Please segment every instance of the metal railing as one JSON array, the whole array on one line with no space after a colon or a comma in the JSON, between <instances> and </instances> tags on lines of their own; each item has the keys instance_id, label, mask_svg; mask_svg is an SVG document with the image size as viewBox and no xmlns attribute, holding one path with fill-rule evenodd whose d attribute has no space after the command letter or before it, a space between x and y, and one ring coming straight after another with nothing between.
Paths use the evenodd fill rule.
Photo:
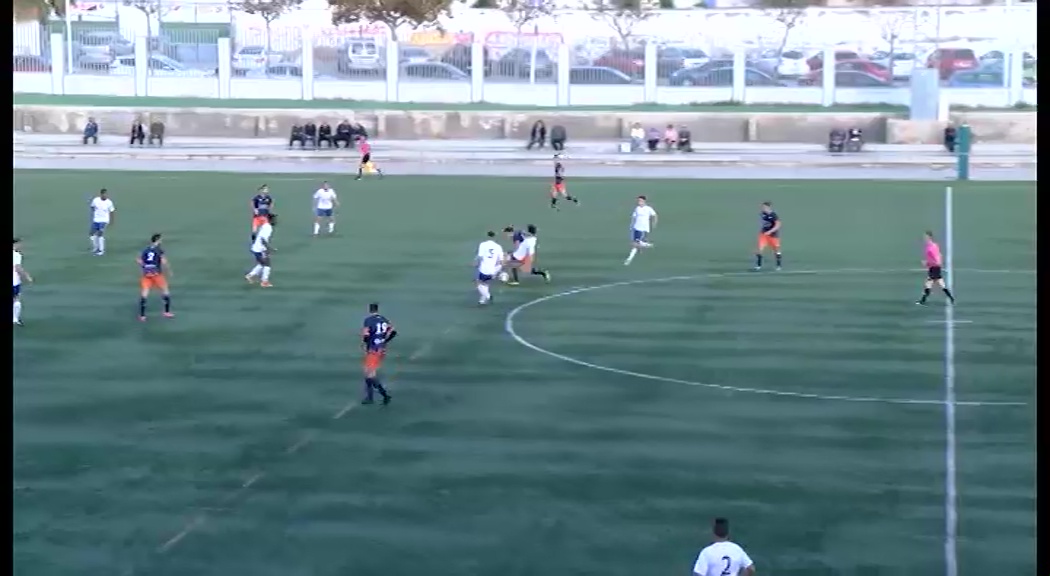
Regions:
<instances>
[{"instance_id":1,"label":"metal railing","mask_svg":"<svg viewBox=\"0 0 1050 576\"><path fill-rule=\"evenodd\" d=\"M80 22L70 28L15 26L14 92L297 99L308 98L351 98L361 100L433 102L481 102L545 105L628 105L642 103L679 104L721 102L807 104L910 104L910 81L915 70L932 69L940 81L941 99L953 105L1000 107L1037 103L1036 57L1033 50L912 45L866 53L835 46L777 49L706 50L686 43L671 44L643 43L624 48L610 38L585 38L568 45L559 36L491 34L481 41L441 37L442 42L393 42L371 35L313 33L297 28L231 30L222 24L203 29L166 25L154 37L127 38L109 22Z\"/></svg>"}]
</instances>

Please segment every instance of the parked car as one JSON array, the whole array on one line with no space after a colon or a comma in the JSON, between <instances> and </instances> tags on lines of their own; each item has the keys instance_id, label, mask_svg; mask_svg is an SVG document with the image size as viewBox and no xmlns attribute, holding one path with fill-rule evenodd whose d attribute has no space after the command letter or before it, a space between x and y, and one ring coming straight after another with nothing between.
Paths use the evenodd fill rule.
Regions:
<instances>
[{"instance_id":1,"label":"parked car","mask_svg":"<svg viewBox=\"0 0 1050 576\"><path fill-rule=\"evenodd\" d=\"M413 63L407 64L401 67L401 74L404 78L411 79L440 80L451 81L468 81L471 77L460 69L452 65L441 62L425 62L421 63Z\"/></svg>"},{"instance_id":2,"label":"parked car","mask_svg":"<svg viewBox=\"0 0 1050 576\"><path fill-rule=\"evenodd\" d=\"M1005 61L1006 57L1006 53L998 50L994 50L987 52L980 56L979 60L981 64L998 61ZM1025 51L1022 57L1025 65L1034 65L1037 60L1035 56L1029 52Z\"/></svg>"},{"instance_id":3,"label":"parked car","mask_svg":"<svg viewBox=\"0 0 1050 576\"><path fill-rule=\"evenodd\" d=\"M860 71L837 71L835 74L835 81L836 87L861 88L888 88L893 87L893 83L884 78ZM808 83L799 83L803 85L818 86L823 86L823 74L817 74L812 77L812 81Z\"/></svg>"},{"instance_id":4,"label":"parked car","mask_svg":"<svg viewBox=\"0 0 1050 576\"><path fill-rule=\"evenodd\" d=\"M851 50L836 50L834 53L835 62L858 60L863 58L856 52ZM810 71L821 69L823 66L823 51L820 51L805 61Z\"/></svg>"},{"instance_id":5,"label":"parked car","mask_svg":"<svg viewBox=\"0 0 1050 576\"><path fill-rule=\"evenodd\" d=\"M569 74L569 80L570 84L608 85L620 84L630 84L634 82L631 78L622 72L613 68L596 66L581 66L570 69Z\"/></svg>"},{"instance_id":6,"label":"parked car","mask_svg":"<svg viewBox=\"0 0 1050 576\"><path fill-rule=\"evenodd\" d=\"M429 51L424 48L417 46L401 46L399 49L399 62L402 64L407 64L422 63L431 61L432 57Z\"/></svg>"},{"instance_id":7,"label":"parked car","mask_svg":"<svg viewBox=\"0 0 1050 576\"><path fill-rule=\"evenodd\" d=\"M232 57L231 66L234 73L241 73L253 70L265 70L269 65L280 63L282 59L281 55L277 53L268 53L264 46L245 46L237 49Z\"/></svg>"},{"instance_id":8,"label":"parked car","mask_svg":"<svg viewBox=\"0 0 1050 576\"><path fill-rule=\"evenodd\" d=\"M208 77L217 75L214 70L205 70L190 68L182 63L163 55L150 55L148 63L148 68L150 76L169 77ZM136 62L135 56L124 56L116 59L110 66L110 74L123 75L134 75Z\"/></svg>"},{"instance_id":9,"label":"parked car","mask_svg":"<svg viewBox=\"0 0 1050 576\"><path fill-rule=\"evenodd\" d=\"M890 69L893 78L909 78L916 65L917 57L914 53L908 52L894 52L892 55L887 52L877 52L871 56L870 60Z\"/></svg>"},{"instance_id":10,"label":"parked car","mask_svg":"<svg viewBox=\"0 0 1050 576\"><path fill-rule=\"evenodd\" d=\"M1007 76L1001 64L990 64L974 70L956 72L948 80L948 86L960 88L1003 88L1008 87ZM1034 78L1024 77L1021 82L1024 87L1031 87L1037 85Z\"/></svg>"},{"instance_id":11,"label":"parked car","mask_svg":"<svg viewBox=\"0 0 1050 576\"><path fill-rule=\"evenodd\" d=\"M968 48L941 48L933 51L927 59L927 67L933 69L938 69L941 80L946 80L959 71L979 68L979 62L976 57L973 50Z\"/></svg>"},{"instance_id":12,"label":"parked car","mask_svg":"<svg viewBox=\"0 0 1050 576\"><path fill-rule=\"evenodd\" d=\"M472 47L468 44L455 44L442 55L440 61L453 66L468 74L471 74L472 66ZM492 62L490 57L490 53L487 47L482 47L483 61L485 68L484 72L486 76L490 75L492 71Z\"/></svg>"},{"instance_id":13,"label":"parked car","mask_svg":"<svg viewBox=\"0 0 1050 576\"><path fill-rule=\"evenodd\" d=\"M711 70L705 70L701 66L678 71L670 77L669 84L673 86L732 86L734 69L730 66ZM745 71L745 86L781 86L776 80L764 72L756 68L748 67Z\"/></svg>"},{"instance_id":14,"label":"parked car","mask_svg":"<svg viewBox=\"0 0 1050 576\"><path fill-rule=\"evenodd\" d=\"M757 60L762 70L773 75L786 78L797 78L809 73L810 70L807 64L804 52L796 50L786 50L780 56L778 66L778 53L776 49L772 49L761 52Z\"/></svg>"},{"instance_id":15,"label":"parked car","mask_svg":"<svg viewBox=\"0 0 1050 576\"><path fill-rule=\"evenodd\" d=\"M71 48L75 59L88 65L101 64L110 64L117 56L128 56L134 54L134 44L126 39L117 32L100 31L96 32L84 32L75 36Z\"/></svg>"},{"instance_id":16,"label":"parked car","mask_svg":"<svg viewBox=\"0 0 1050 576\"><path fill-rule=\"evenodd\" d=\"M607 52L597 59L592 65L597 66L614 68L633 78L640 78L644 76L645 64L645 54L644 49L633 49L629 50L615 49ZM678 52L670 52L657 50L657 77L664 78L683 68L683 60Z\"/></svg>"},{"instance_id":17,"label":"parked car","mask_svg":"<svg viewBox=\"0 0 1050 576\"><path fill-rule=\"evenodd\" d=\"M385 57L376 41L371 39L351 39L345 43L337 66L340 73L377 73L385 68Z\"/></svg>"},{"instance_id":18,"label":"parked car","mask_svg":"<svg viewBox=\"0 0 1050 576\"><path fill-rule=\"evenodd\" d=\"M878 63L867 60L838 61L835 68L836 72L853 71L865 73L877 77L886 82L892 81L892 74L888 68ZM822 68L818 68L800 79L799 83L802 85L814 85L818 77L822 77L823 73Z\"/></svg>"},{"instance_id":19,"label":"parked car","mask_svg":"<svg viewBox=\"0 0 1050 576\"><path fill-rule=\"evenodd\" d=\"M504 54L496 63L496 70L499 75L526 78L531 77L532 57L532 50L524 48L515 48ZM553 78L556 67L552 58L543 50L537 50L535 54L535 78Z\"/></svg>"},{"instance_id":20,"label":"parked car","mask_svg":"<svg viewBox=\"0 0 1050 576\"><path fill-rule=\"evenodd\" d=\"M698 48L665 47L658 51L658 59L676 60L679 64L679 68L686 68L704 65L711 60L710 56L704 51Z\"/></svg>"},{"instance_id":21,"label":"parked car","mask_svg":"<svg viewBox=\"0 0 1050 576\"><path fill-rule=\"evenodd\" d=\"M292 64L276 64L266 67L265 72L266 76L270 77L285 78L303 78L303 71L300 65Z\"/></svg>"},{"instance_id":22,"label":"parked car","mask_svg":"<svg viewBox=\"0 0 1050 576\"><path fill-rule=\"evenodd\" d=\"M50 62L46 59L40 56L32 55L14 55L12 72L51 72L52 68Z\"/></svg>"}]
</instances>

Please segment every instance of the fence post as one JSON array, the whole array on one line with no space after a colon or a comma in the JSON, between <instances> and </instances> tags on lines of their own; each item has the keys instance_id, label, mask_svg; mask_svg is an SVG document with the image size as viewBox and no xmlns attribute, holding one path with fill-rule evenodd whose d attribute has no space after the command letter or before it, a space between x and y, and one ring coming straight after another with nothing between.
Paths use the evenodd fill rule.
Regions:
<instances>
[{"instance_id":1,"label":"fence post","mask_svg":"<svg viewBox=\"0 0 1050 576\"><path fill-rule=\"evenodd\" d=\"M400 57L399 45L395 38L391 38L386 45L385 61L386 73L386 101L391 102L399 102L399 79Z\"/></svg>"},{"instance_id":2,"label":"fence post","mask_svg":"<svg viewBox=\"0 0 1050 576\"><path fill-rule=\"evenodd\" d=\"M471 93L473 102L484 102L484 96L485 70L484 45L480 42L474 41L471 45L471 50L470 54L471 60L471 84L472 88Z\"/></svg>"},{"instance_id":3,"label":"fence post","mask_svg":"<svg viewBox=\"0 0 1050 576\"><path fill-rule=\"evenodd\" d=\"M1020 49L1013 49L1008 53L1006 65L1008 65L1006 77L1008 79L1006 107L1011 107L1023 100L1024 78L1024 51Z\"/></svg>"},{"instance_id":4,"label":"fence post","mask_svg":"<svg viewBox=\"0 0 1050 576\"><path fill-rule=\"evenodd\" d=\"M830 46L826 46L823 50L822 55L822 84L821 105L824 107L830 107L834 105L835 101L835 74L836 64L834 47Z\"/></svg>"},{"instance_id":5,"label":"fence post","mask_svg":"<svg viewBox=\"0 0 1050 576\"><path fill-rule=\"evenodd\" d=\"M733 52L733 63L731 84L732 85L730 101L744 103L744 94L746 81L746 53L744 48L740 47Z\"/></svg>"},{"instance_id":6,"label":"fence post","mask_svg":"<svg viewBox=\"0 0 1050 576\"><path fill-rule=\"evenodd\" d=\"M218 65L219 99L229 99L232 97L231 92L231 61L232 57L231 44L231 39L227 36L218 38L217 54L218 60Z\"/></svg>"},{"instance_id":7,"label":"fence post","mask_svg":"<svg viewBox=\"0 0 1050 576\"><path fill-rule=\"evenodd\" d=\"M655 103L657 99L658 58L657 49L657 45L651 42L647 42L644 47L644 78L643 101L647 103ZM635 102L631 102L627 104L635 104Z\"/></svg>"},{"instance_id":8,"label":"fence post","mask_svg":"<svg viewBox=\"0 0 1050 576\"><path fill-rule=\"evenodd\" d=\"M60 95L65 93L64 86L65 76L67 72L65 46L65 42L63 34L59 33L51 33L50 38L51 83L53 94Z\"/></svg>"},{"instance_id":9,"label":"fence post","mask_svg":"<svg viewBox=\"0 0 1050 576\"><path fill-rule=\"evenodd\" d=\"M136 38L134 45L135 68L134 73L134 96L149 96L148 78L149 66L149 50L148 50L150 39L142 34L138 34Z\"/></svg>"},{"instance_id":10,"label":"fence post","mask_svg":"<svg viewBox=\"0 0 1050 576\"><path fill-rule=\"evenodd\" d=\"M962 124L957 130L956 150L957 152L957 180L964 181L969 180L971 147L972 139L971 127L966 124Z\"/></svg>"},{"instance_id":11,"label":"fence post","mask_svg":"<svg viewBox=\"0 0 1050 576\"><path fill-rule=\"evenodd\" d=\"M303 27L299 29L302 79L302 100L314 100L315 77L314 67L314 45L312 28L307 27Z\"/></svg>"},{"instance_id":12,"label":"fence post","mask_svg":"<svg viewBox=\"0 0 1050 576\"><path fill-rule=\"evenodd\" d=\"M558 106L570 106L570 78L571 60L570 51L568 45L564 43L558 44L557 57L557 97L556 101Z\"/></svg>"}]
</instances>

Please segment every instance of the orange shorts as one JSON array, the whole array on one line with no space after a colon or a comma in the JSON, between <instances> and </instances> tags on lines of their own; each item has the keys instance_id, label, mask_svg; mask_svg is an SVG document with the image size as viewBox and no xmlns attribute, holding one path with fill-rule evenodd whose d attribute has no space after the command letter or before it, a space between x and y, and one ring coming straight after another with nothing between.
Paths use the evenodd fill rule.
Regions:
<instances>
[{"instance_id":1,"label":"orange shorts","mask_svg":"<svg viewBox=\"0 0 1050 576\"><path fill-rule=\"evenodd\" d=\"M267 216L254 216L252 222L252 230L255 231L269 220Z\"/></svg>"},{"instance_id":2,"label":"orange shorts","mask_svg":"<svg viewBox=\"0 0 1050 576\"><path fill-rule=\"evenodd\" d=\"M532 255L527 256L520 260L513 260L514 265L522 269L530 269L532 262Z\"/></svg>"},{"instance_id":3,"label":"orange shorts","mask_svg":"<svg viewBox=\"0 0 1050 576\"><path fill-rule=\"evenodd\" d=\"M142 276L140 280L140 288L145 291L152 289L156 289L162 291L167 290L168 286L166 279L163 274L153 274L155 275Z\"/></svg>"},{"instance_id":4,"label":"orange shorts","mask_svg":"<svg viewBox=\"0 0 1050 576\"><path fill-rule=\"evenodd\" d=\"M556 183L552 185L551 194L554 195L560 194L564 195L566 192L565 183Z\"/></svg>"},{"instance_id":5,"label":"orange shorts","mask_svg":"<svg viewBox=\"0 0 1050 576\"><path fill-rule=\"evenodd\" d=\"M779 250L781 245L779 237L774 237L764 234L760 234L758 240L758 250L763 250L767 248L770 248L774 250Z\"/></svg>"},{"instance_id":6,"label":"orange shorts","mask_svg":"<svg viewBox=\"0 0 1050 576\"><path fill-rule=\"evenodd\" d=\"M381 366L385 353L383 352L367 352L363 362L363 366L366 371L372 372L377 371Z\"/></svg>"}]
</instances>

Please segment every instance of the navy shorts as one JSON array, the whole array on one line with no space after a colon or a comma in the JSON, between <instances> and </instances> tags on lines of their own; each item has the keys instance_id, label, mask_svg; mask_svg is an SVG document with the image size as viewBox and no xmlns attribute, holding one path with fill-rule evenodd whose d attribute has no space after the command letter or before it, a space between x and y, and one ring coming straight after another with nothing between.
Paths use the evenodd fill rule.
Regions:
<instances>
[{"instance_id":1,"label":"navy shorts","mask_svg":"<svg viewBox=\"0 0 1050 576\"><path fill-rule=\"evenodd\" d=\"M484 274L478 271L477 278L478 282L487 283L492 281L494 277L492 275Z\"/></svg>"},{"instance_id":2,"label":"navy shorts","mask_svg":"<svg viewBox=\"0 0 1050 576\"><path fill-rule=\"evenodd\" d=\"M316 217L332 217L333 213L333 209L329 208L330 209L325 209L318 208L316 211Z\"/></svg>"},{"instance_id":3,"label":"navy shorts","mask_svg":"<svg viewBox=\"0 0 1050 576\"><path fill-rule=\"evenodd\" d=\"M108 223L102 222L92 222L91 229L91 233L103 233Z\"/></svg>"},{"instance_id":4,"label":"navy shorts","mask_svg":"<svg viewBox=\"0 0 1050 576\"><path fill-rule=\"evenodd\" d=\"M632 240L635 242L641 242L645 241L647 236L648 232L639 230L632 230Z\"/></svg>"},{"instance_id":5,"label":"navy shorts","mask_svg":"<svg viewBox=\"0 0 1050 576\"><path fill-rule=\"evenodd\" d=\"M13 297L16 298L20 295L21 288L21 284L19 284L13 286Z\"/></svg>"},{"instance_id":6,"label":"navy shorts","mask_svg":"<svg viewBox=\"0 0 1050 576\"><path fill-rule=\"evenodd\" d=\"M267 252L253 252L252 253L254 257L257 264L265 266L269 265L269 260Z\"/></svg>"}]
</instances>

